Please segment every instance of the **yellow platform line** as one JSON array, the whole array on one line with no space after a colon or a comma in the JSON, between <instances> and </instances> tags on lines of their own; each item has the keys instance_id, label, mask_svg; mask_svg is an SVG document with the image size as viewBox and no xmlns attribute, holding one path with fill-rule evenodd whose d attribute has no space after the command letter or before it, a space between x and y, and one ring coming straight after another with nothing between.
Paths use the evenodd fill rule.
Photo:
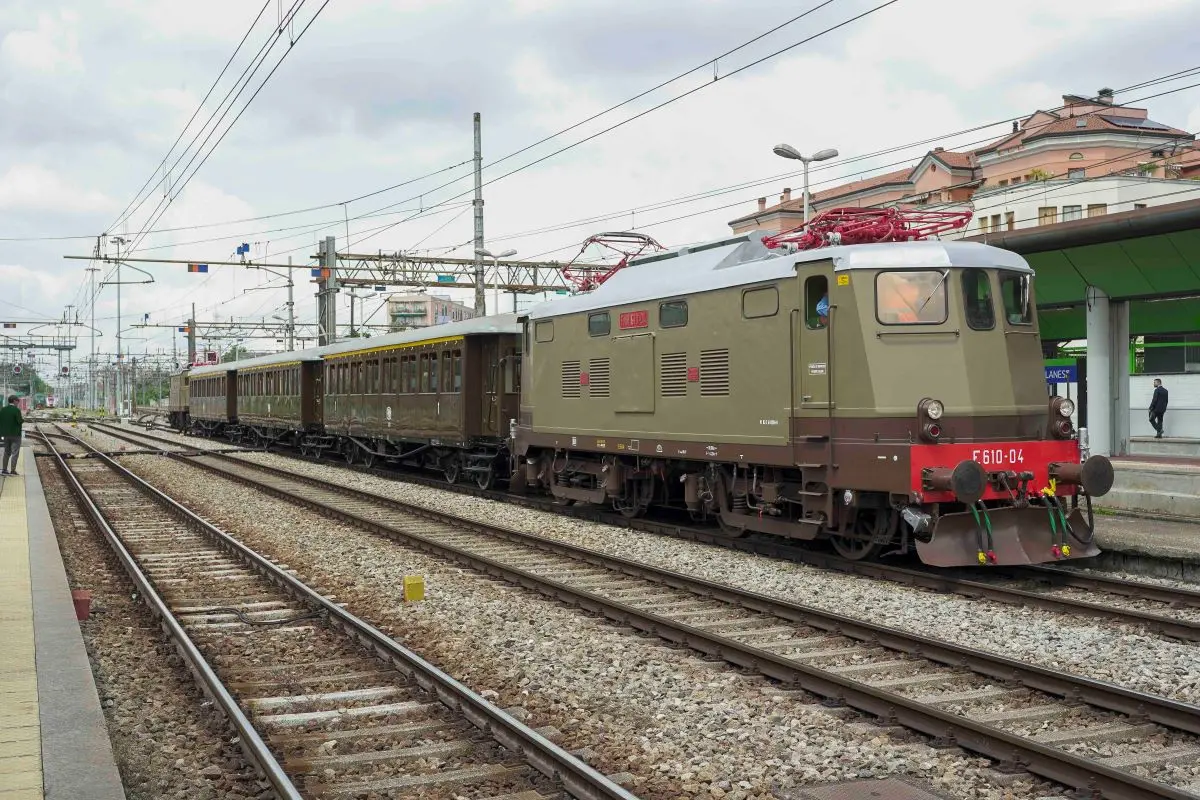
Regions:
<instances>
[{"instance_id":1,"label":"yellow platform line","mask_svg":"<svg viewBox=\"0 0 1200 800\"><path fill-rule=\"evenodd\" d=\"M0 800L41 799L43 793L31 582L24 478L20 476L0 477L0 644L0 756ZM32 459L22 457L17 470L22 472Z\"/></svg>"}]
</instances>

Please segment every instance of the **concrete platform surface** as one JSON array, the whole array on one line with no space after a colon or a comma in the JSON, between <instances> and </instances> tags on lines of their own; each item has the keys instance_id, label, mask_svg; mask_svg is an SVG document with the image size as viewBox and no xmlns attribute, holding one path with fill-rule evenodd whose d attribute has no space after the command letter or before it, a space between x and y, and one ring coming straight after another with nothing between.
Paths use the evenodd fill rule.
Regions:
<instances>
[{"instance_id":1,"label":"concrete platform surface","mask_svg":"<svg viewBox=\"0 0 1200 800\"><path fill-rule=\"evenodd\" d=\"M18 464L18 476L0 476L0 731L0 800L124 800L125 796L70 593L70 589L31 448L25 446Z\"/></svg>"},{"instance_id":2,"label":"concrete platform surface","mask_svg":"<svg viewBox=\"0 0 1200 800\"><path fill-rule=\"evenodd\" d=\"M1114 486L1106 496L1097 499L1097 504L1103 508L1200 519L1200 460L1177 456L1129 456L1112 459L1114 470Z\"/></svg>"},{"instance_id":3,"label":"concrete platform surface","mask_svg":"<svg viewBox=\"0 0 1200 800\"><path fill-rule=\"evenodd\" d=\"M1200 562L1200 522L1172 521L1121 515L1096 515L1096 534L1098 546L1103 550L1145 555L1161 558Z\"/></svg>"},{"instance_id":4,"label":"concrete platform surface","mask_svg":"<svg viewBox=\"0 0 1200 800\"><path fill-rule=\"evenodd\" d=\"M1166 456L1189 457L1200 460L1200 439L1166 436L1161 439L1154 437L1131 437L1129 441L1129 455L1134 456Z\"/></svg>"}]
</instances>

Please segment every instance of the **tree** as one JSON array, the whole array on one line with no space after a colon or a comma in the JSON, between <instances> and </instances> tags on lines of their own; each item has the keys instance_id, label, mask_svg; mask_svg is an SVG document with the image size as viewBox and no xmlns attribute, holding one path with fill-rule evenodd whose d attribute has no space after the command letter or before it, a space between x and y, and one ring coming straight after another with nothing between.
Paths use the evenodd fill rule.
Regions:
<instances>
[{"instance_id":1,"label":"tree","mask_svg":"<svg viewBox=\"0 0 1200 800\"><path fill-rule=\"evenodd\" d=\"M1045 181L1053 178L1054 174L1038 168L1033 168L1030 173L1030 179L1037 181Z\"/></svg>"},{"instance_id":2,"label":"tree","mask_svg":"<svg viewBox=\"0 0 1200 800\"><path fill-rule=\"evenodd\" d=\"M241 345L233 345L221 358L222 363L227 363L246 358L249 355L247 349Z\"/></svg>"}]
</instances>

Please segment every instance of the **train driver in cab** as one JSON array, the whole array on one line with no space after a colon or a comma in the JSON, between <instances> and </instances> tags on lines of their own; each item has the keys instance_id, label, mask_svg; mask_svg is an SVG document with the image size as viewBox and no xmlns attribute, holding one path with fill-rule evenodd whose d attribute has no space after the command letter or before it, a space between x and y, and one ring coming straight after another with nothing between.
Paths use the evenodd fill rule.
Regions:
<instances>
[{"instance_id":1,"label":"train driver in cab","mask_svg":"<svg viewBox=\"0 0 1200 800\"><path fill-rule=\"evenodd\" d=\"M823 328L827 327L829 322L829 304L828 295L826 291L821 297L816 306L817 321L818 327Z\"/></svg>"}]
</instances>

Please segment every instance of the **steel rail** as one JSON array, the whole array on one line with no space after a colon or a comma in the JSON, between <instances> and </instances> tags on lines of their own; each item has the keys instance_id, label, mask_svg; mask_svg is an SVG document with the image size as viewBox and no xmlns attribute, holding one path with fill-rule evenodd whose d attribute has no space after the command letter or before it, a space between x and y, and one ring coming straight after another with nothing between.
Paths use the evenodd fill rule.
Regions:
<instances>
[{"instance_id":1,"label":"steel rail","mask_svg":"<svg viewBox=\"0 0 1200 800\"><path fill-rule=\"evenodd\" d=\"M421 475L402 475L404 481L602 523L670 536L740 551L942 592L1024 606L1030 605L1054 612L1131 622L1161 634L1186 641L1200 642L1200 622L1078 599L1058 597L946 573L868 561L850 561L837 556L768 539L732 538L694 528L648 519L628 519L593 508L563 507L548 501L465 485L451 484ZM1200 605L1200 593L1120 579L1076 575L1068 570L1053 568L1025 568L1067 585L1098 589L1126 596L1160 600L1181 605ZM183 448L182 442L147 433L130 433L99 422L95 425L109 435L136 443L135 436ZM397 473L384 470L353 466L355 471L396 479ZM317 479L288 473L293 477L328 486ZM278 453L308 463L317 463L291 453ZM203 456L220 454L218 450L203 450ZM264 465L254 464L261 469L271 469Z\"/></svg>"},{"instance_id":2,"label":"steel rail","mask_svg":"<svg viewBox=\"0 0 1200 800\"><path fill-rule=\"evenodd\" d=\"M236 731L241 750L257 768L281 800L304 800L302 796L216 673L172 613L90 495L67 465L50 437L46 436L44 441L54 457L56 465L80 505L97 529L101 532L152 613L159 618L161 626L174 643L204 691L214 702Z\"/></svg>"},{"instance_id":3,"label":"steel rail","mask_svg":"<svg viewBox=\"0 0 1200 800\"><path fill-rule=\"evenodd\" d=\"M935 738L938 742L954 744L1075 788L1098 791L1111 800L1192 799L1188 793L905 697L648 611L440 542L324 503L309 497L203 461L178 460L364 529L413 544L419 548L635 628L824 697L831 703L846 704L879 718L884 724L899 724ZM474 521L374 494L238 459L220 459L254 471L260 471L431 520L526 543L624 573L654 580L708 597L860 639L1065 697L1069 702L1083 702L1193 733L1200 732L1200 708L1090 679L1066 675L1004 657L746 591L510 529Z\"/></svg>"},{"instance_id":4,"label":"steel rail","mask_svg":"<svg viewBox=\"0 0 1200 800\"><path fill-rule=\"evenodd\" d=\"M433 692L442 703L462 716L510 751L517 753L539 772L554 781L572 796L581 800L639 800L636 796L480 696L455 679L365 621L332 602L245 545L199 516L87 442L76 438L77 442L143 492L204 533L229 552L235 554L274 583L321 609L329 621L394 665L400 671L427 691ZM194 463L184 457L182 463Z\"/></svg>"}]
</instances>

